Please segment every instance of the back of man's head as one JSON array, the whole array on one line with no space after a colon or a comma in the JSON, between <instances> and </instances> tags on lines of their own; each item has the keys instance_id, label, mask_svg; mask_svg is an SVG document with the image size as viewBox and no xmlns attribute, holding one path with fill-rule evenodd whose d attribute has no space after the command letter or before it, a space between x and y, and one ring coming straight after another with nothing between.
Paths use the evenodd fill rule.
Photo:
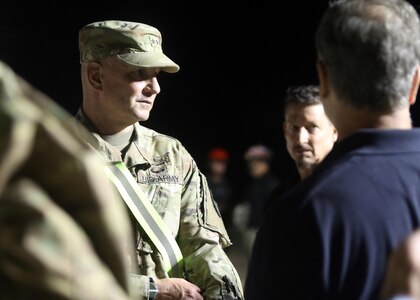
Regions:
<instances>
[{"instance_id":1,"label":"back of man's head","mask_svg":"<svg viewBox=\"0 0 420 300\"><path fill-rule=\"evenodd\" d=\"M319 60L328 69L328 79L339 99L354 107L367 109L371 111L389 111L395 108L408 107L408 97L414 73L420 59L420 24L417 12L409 3L403 0L339 0L333 2L323 17L316 33L316 44Z\"/></svg>"}]
</instances>

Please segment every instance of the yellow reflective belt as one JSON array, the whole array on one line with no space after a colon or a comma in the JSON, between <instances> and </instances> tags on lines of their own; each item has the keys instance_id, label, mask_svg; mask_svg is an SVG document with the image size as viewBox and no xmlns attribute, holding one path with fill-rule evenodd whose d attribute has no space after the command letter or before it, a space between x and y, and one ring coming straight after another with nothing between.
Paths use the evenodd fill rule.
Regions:
<instances>
[{"instance_id":1,"label":"yellow reflective belt","mask_svg":"<svg viewBox=\"0 0 420 300\"><path fill-rule=\"evenodd\" d=\"M162 256L165 264L165 271L172 277L183 277L183 256L174 238L169 229L140 188L132 175L123 162L112 162L106 169L109 176L137 221L140 226L145 232L154 244Z\"/></svg>"}]
</instances>

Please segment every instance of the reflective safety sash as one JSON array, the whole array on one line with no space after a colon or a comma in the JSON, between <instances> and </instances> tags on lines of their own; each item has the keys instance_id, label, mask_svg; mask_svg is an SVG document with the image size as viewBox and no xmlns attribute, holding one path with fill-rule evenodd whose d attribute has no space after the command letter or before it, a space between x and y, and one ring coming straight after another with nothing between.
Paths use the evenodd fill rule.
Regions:
<instances>
[{"instance_id":1,"label":"reflective safety sash","mask_svg":"<svg viewBox=\"0 0 420 300\"><path fill-rule=\"evenodd\" d=\"M138 185L136 181L128 169L123 162L112 162L106 169L111 180L117 188L119 192L140 226L145 232L161 254L165 265L165 271L172 277L183 277L183 256L179 247L168 227L154 208Z\"/></svg>"}]
</instances>

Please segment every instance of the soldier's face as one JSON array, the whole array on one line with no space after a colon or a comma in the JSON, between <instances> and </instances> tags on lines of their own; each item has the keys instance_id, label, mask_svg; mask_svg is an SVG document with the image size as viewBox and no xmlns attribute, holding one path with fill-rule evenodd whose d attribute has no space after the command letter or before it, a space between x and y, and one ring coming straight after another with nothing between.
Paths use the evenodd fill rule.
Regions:
<instances>
[{"instance_id":1,"label":"soldier's face","mask_svg":"<svg viewBox=\"0 0 420 300\"><path fill-rule=\"evenodd\" d=\"M101 62L102 68L101 77L103 98L104 106L112 118L117 122L128 122L132 124L138 121L144 121L148 119L154 103L156 96L160 91L160 87L157 78L160 69L152 68L135 68L124 64L116 59L111 57L106 59Z\"/></svg>"},{"instance_id":2,"label":"soldier's face","mask_svg":"<svg viewBox=\"0 0 420 300\"><path fill-rule=\"evenodd\" d=\"M288 152L299 168L311 169L321 162L330 151L337 139L337 132L333 125L325 114L322 104L309 105L297 104L293 103L288 105L285 112L284 133Z\"/></svg>"}]
</instances>

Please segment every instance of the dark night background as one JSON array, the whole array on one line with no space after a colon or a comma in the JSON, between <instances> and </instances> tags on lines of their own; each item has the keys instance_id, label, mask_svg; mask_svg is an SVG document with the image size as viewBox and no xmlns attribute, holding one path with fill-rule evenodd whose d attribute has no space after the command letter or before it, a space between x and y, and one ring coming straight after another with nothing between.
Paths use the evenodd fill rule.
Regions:
<instances>
[{"instance_id":1,"label":"dark night background","mask_svg":"<svg viewBox=\"0 0 420 300\"><path fill-rule=\"evenodd\" d=\"M244 175L242 156L247 147L256 143L264 143L276 152L275 169L282 177L294 166L286 153L281 127L282 117L282 96L289 85L317 83L315 64L314 32L328 1L245 1L241 2L227 1L109 1L102 1L49 1L24 3L16 1L3 3L0 12L0 31L1 36L0 59L7 63L20 75L61 105L73 115L81 103L80 67L78 57L78 30L87 23L109 19L116 19L142 22L157 27L163 35L163 48L165 53L182 67L177 74L161 74L159 80L162 90L156 101L150 118L144 125L178 138L196 159L200 168L205 171L205 159L210 146L224 146L231 152L231 175L238 179ZM417 126L416 115L420 108L413 107L413 118Z\"/></svg>"}]
</instances>

